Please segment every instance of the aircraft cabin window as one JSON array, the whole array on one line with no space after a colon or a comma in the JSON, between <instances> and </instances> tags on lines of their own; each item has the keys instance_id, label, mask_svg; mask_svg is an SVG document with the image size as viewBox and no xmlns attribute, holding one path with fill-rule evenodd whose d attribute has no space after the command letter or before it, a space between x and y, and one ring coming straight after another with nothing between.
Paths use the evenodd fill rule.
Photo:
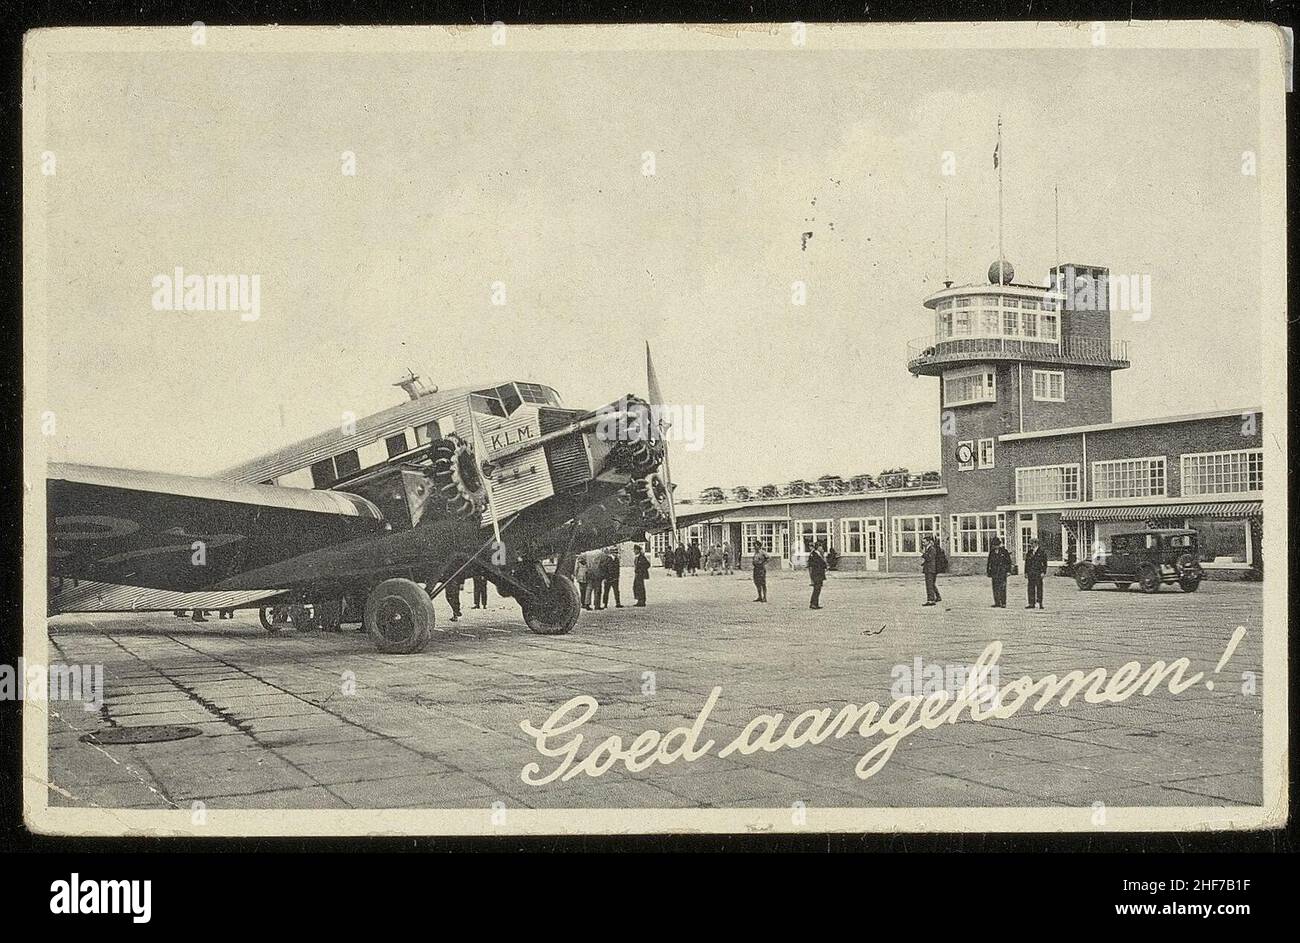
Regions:
<instances>
[{"instance_id":1,"label":"aircraft cabin window","mask_svg":"<svg viewBox=\"0 0 1300 943\"><path fill-rule=\"evenodd\" d=\"M330 457L312 464L311 469L313 488L327 488L337 480L335 473L334 460Z\"/></svg>"},{"instance_id":2,"label":"aircraft cabin window","mask_svg":"<svg viewBox=\"0 0 1300 943\"><path fill-rule=\"evenodd\" d=\"M335 463L337 478L343 478L359 472L361 467L357 450L351 450L335 457Z\"/></svg>"},{"instance_id":3,"label":"aircraft cabin window","mask_svg":"<svg viewBox=\"0 0 1300 943\"><path fill-rule=\"evenodd\" d=\"M402 454L410 449L407 437L405 432L401 432L387 437L385 441L388 456L390 459Z\"/></svg>"},{"instance_id":4,"label":"aircraft cabin window","mask_svg":"<svg viewBox=\"0 0 1300 943\"><path fill-rule=\"evenodd\" d=\"M501 404L505 406L507 415L514 415L515 410L518 409L523 400L519 398L519 393L512 384L507 383L506 386L497 386L497 395L501 397Z\"/></svg>"},{"instance_id":5,"label":"aircraft cabin window","mask_svg":"<svg viewBox=\"0 0 1300 943\"><path fill-rule=\"evenodd\" d=\"M415 437L417 445L428 445L432 440L440 437L439 427L437 422L430 422L414 428Z\"/></svg>"}]
</instances>

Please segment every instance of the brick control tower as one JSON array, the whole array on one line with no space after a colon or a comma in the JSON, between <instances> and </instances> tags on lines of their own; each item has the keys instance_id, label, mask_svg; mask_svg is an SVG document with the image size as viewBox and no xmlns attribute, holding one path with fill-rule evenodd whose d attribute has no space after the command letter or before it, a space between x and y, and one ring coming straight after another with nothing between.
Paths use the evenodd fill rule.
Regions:
<instances>
[{"instance_id":1,"label":"brick control tower","mask_svg":"<svg viewBox=\"0 0 1300 943\"><path fill-rule=\"evenodd\" d=\"M1070 264L1052 268L1048 286L1017 283L1010 263L992 263L987 283L946 287L923 300L934 319L934 334L909 343L908 369L914 376L938 376L941 429L941 480L948 490L947 515L989 512L1014 500L1013 471L998 459L997 439L1000 435L1110 422L1112 418L1111 371L1128 367L1126 343L1111 340L1107 268ZM950 521L943 521L941 532L947 534Z\"/></svg>"}]
</instances>

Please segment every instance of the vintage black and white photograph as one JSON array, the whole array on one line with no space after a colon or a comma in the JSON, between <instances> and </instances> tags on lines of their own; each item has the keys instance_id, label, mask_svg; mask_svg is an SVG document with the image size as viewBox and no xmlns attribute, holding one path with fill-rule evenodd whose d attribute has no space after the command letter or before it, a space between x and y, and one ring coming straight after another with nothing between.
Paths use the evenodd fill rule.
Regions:
<instances>
[{"instance_id":1,"label":"vintage black and white photograph","mask_svg":"<svg viewBox=\"0 0 1300 943\"><path fill-rule=\"evenodd\" d=\"M25 657L0 675L0 694L23 700L26 822L36 832L85 835L499 835L674 832L1073 831L1260 828L1286 820L1287 460L1283 97L1289 64L1285 34L1268 24L1138 23L527 27L246 28L195 24L168 28L39 30L26 36L24 70Z\"/></svg>"}]
</instances>

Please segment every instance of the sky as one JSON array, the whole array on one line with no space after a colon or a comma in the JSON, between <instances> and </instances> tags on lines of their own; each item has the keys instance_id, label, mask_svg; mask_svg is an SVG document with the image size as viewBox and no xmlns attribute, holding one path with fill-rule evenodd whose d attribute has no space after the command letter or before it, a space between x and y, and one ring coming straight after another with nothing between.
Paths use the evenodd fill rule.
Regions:
<instances>
[{"instance_id":1,"label":"sky","mask_svg":"<svg viewBox=\"0 0 1300 943\"><path fill-rule=\"evenodd\" d=\"M1072 50L780 51L249 54L218 51L57 55L50 61L46 127L28 147L57 154L59 170L31 211L47 216L50 408L59 418L50 459L203 475L404 399L391 385L408 367L444 388L504 376L551 384L571 407L597 407L629 392L645 395L644 344L650 343L666 401L695 409L701 448L672 447L673 474L683 493L904 466L916 472L939 467L938 380L907 374L907 341L934 332L922 300L949 276L958 283L981 281L997 253L997 177L991 162L999 113L1003 119L1004 242L1019 281L1040 282L1055 259L1053 186L1060 186L1061 258L1152 278L1152 318L1113 317L1114 337L1128 340L1132 369L1114 374L1115 420L1257 405L1261 399L1260 220L1256 179L1240 172L1243 151L1260 152L1256 54L1223 50L1083 49ZM261 315L153 310L153 278L180 266L188 273L258 274ZM806 283L807 304L791 304L792 282ZM504 285L506 305L492 305L494 283ZM355 175L342 173L345 151L355 156Z\"/></svg>"}]
</instances>

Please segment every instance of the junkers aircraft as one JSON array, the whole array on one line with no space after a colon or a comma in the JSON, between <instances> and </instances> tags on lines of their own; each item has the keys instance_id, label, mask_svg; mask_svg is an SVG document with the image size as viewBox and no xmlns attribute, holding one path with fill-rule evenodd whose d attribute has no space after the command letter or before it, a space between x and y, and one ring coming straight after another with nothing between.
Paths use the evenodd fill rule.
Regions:
<instances>
[{"instance_id":1,"label":"junkers aircraft","mask_svg":"<svg viewBox=\"0 0 1300 943\"><path fill-rule=\"evenodd\" d=\"M259 609L263 626L274 632L288 625L329 628L360 620L380 651L414 653L427 645L435 618L432 600L452 581L480 574L520 604L527 627L540 635L570 632L582 609L572 574L575 554L668 526L672 512L663 430L650 403L631 394L597 410L565 409L553 388L511 380L438 392L411 374L398 383L410 396L407 402L206 478L51 462L47 474L50 612ZM659 396L651 369L651 395Z\"/></svg>"}]
</instances>

